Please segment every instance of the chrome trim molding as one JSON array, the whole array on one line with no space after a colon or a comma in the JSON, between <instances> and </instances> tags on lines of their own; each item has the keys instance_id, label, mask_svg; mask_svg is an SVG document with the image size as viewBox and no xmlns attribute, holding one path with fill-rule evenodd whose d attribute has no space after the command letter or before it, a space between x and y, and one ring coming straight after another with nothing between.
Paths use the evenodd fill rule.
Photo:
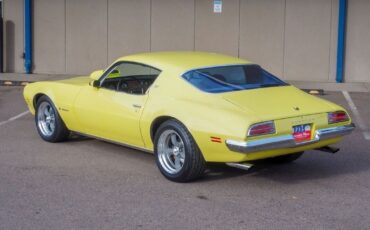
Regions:
<instances>
[{"instance_id":1,"label":"chrome trim molding","mask_svg":"<svg viewBox=\"0 0 370 230\"><path fill-rule=\"evenodd\" d=\"M124 143L111 140L104 138L99 137L92 135L83 133L76 131L71 130L72 132L81 136L85 136L86 137L91 138L102 141L118 145L129 148L145 152L153 154L155 152L153 151L145 148L132 145Z\"/></svg>"},{"instance_id":2,"label":"chrome trim molding","mask_svg":"<svg viewBox=\"0 0 370 230\"><path fill-rule=\"evenodd\" d=\"M350 134L355 128L355 126L352 122L352 124L316 130L315 135L313 139L305 142L298 142L300 143L295 142L293 135L289 134L290 135L284 135L256 140L244 141L226 140L226 144L228 148L232 151L244 153L249 153L261 151L265 150L269 150L283 148L292 148L302 146L319 142L319 141L339 137L344 136Z\"/></svg>"},{"instance_id":3,"label":"chrome trim molding","mask_svg":"<svg viewBox=\"0 0 370 230\"><path fill-rule=\"evenodd\" d=\"M226 163L227 166L236 168L244 170L246 170L246 171L253 167L253 164L247 163Z\"/></svg>"}]
</instances>

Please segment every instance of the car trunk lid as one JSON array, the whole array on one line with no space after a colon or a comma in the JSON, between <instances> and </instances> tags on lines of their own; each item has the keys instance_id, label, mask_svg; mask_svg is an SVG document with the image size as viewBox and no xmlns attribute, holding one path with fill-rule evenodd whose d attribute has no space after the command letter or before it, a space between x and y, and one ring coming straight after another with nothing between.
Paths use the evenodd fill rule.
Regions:
<instances>
[{"instance_id":1,"label":"car trunk lid","mask_svg":"<svg viewBox=\"0 0 370 230\"><path fill-rule=\"evenodd\" d=\"M322 99L308 94L292 86L279 86L277 87L272 87L230 92L223 94L223 98L248 112L258 116L263 120L273 120L285 118L303 116L312 114L325 113L331 110L332 108L331 104Z\"/></svg>"}]
</instances>

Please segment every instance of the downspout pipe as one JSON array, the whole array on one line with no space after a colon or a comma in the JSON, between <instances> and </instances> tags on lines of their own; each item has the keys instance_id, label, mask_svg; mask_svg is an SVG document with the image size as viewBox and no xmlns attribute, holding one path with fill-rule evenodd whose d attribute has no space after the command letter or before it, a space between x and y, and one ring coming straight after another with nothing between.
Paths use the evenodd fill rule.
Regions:
<instances>
[{"instance_id":1,"label":"downspout pipe","mask_svg":"<svg viewBox=\"0 0 370 230\"><path fill-rule=\"evenodd\" d=\"M346 28L347 6L347 0L339 0L339 8L338 29L338 34L337 55L336 76L336 82L339 83L343 83L344 79L343 78L344 72L344 68L345 48Z\"/></svg>"},{"instance_id":2,"label":"downspout pipe","mask_svg":"<svg viewBox=\"0 0 370 230\"><path fill-rule=\"evenodd\" d=\"M24 0L24 24L25 28L24 35L24 64L25 72L29 75L32 71L32 14L31 16L32 8L31 6L32 4L31 0Z\"/></svg>"}]
</instances>

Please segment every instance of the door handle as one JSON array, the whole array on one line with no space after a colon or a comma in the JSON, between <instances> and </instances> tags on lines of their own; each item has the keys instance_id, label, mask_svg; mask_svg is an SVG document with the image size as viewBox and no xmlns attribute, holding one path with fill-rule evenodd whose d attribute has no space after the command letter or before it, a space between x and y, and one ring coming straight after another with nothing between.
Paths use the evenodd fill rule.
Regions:
<instances>
[{"instance_id":1,"label":"door handle","mask_svg":"<svg viewBox=\"0 0 370 230\"><path fill-rule=\"evenodd\" d=\"M139 109L143 106L136 104L132 104L133 107Z\"/></svg>"}]
</instances>

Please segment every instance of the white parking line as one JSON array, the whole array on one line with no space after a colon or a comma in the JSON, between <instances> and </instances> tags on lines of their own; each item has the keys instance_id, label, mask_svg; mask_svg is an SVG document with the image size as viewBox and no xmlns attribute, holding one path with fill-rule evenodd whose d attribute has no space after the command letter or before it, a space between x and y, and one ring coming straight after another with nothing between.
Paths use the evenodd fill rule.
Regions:
<instances>
[{"instance_id":1,"label":"white parking line","mask_svg":"<svg viewBox=\"0 0 370 230\"><path fill-rule=\"evenodd\" d=\"M30 111L27 111L23 112L17 115L12 117L5 121L1 121L0 123L0 127L1 126L8 123L18 119L28 114L29 112Z\"/></svg>"},{"instance_id":2,"label":"white parking line","mask_svg":"<svg viewBox=\"0 0 370 230\"><path fill-rule=\"evenodd\" d=\"M358 125L357 126L363 131L363 135L366 140L370 140L370 132L366 131L369 130L365 123L361 117L359 112L350 95L347 91L342 91L343 94L354 116L356 120Z\"/></svg>"},{"instance_id":3,"label":"white parking line","mask_svg":"<svg viewBox=\"0 0 370 230\"><path fill-rule=\"evenodd\" d=\"M370 132L363 132L364 136L366 140L370 140Z\"/></svg>"}]
</instances>

